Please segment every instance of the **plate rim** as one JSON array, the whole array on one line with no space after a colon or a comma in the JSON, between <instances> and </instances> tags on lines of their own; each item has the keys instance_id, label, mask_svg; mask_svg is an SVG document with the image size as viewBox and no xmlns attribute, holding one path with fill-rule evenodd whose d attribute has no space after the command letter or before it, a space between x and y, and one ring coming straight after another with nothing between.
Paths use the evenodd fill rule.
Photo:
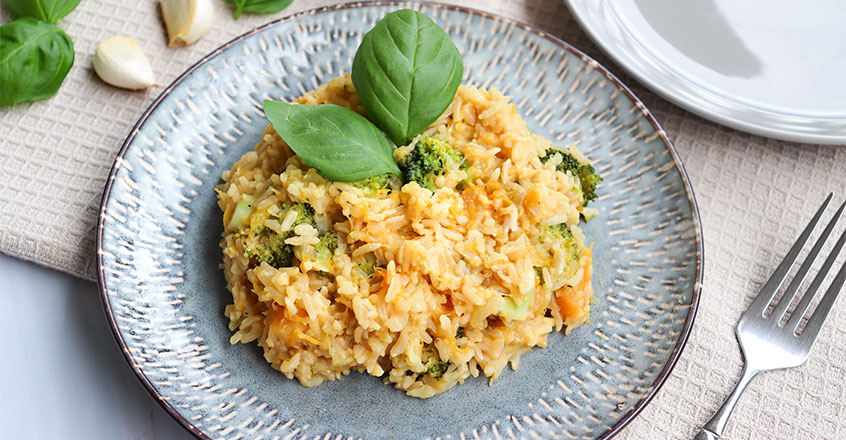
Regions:
<instances>
[{"instance_id":1,"label":"plate rim","mask_svg":"<svg viewBox=\"0 0 846 440\"><path fill-rule=\"evenodd\" d=\"M839 145L846 145L846 118L818 118L788 114L755 107L720 95L672 71L642 46L638 40L630 36L627 28L615 18L601 21L591 20L591 16L605 16L603 9L612 8L606 0L563 0L566 6L581 28L600 49L633 78L663 98L684 109L721 125L756 135L794 142ZM613 36L618 33L627 36L624 40L633 43L630 47L621 47ZM636 60L647 59L653 61L647 68ZM657 75L674 78L675 82L665 80ZM801 132L797 131L797 127L812 128Z\"/></svg>"},{"instance_id":2,"label":"plate rim","mask_svg":"<svg viewBox=\"0 0 846 440\"><path fill-rule=\"evenodd\" d=\"M96 241L97 286L107 322L114 338L132 372L150 395L169 415L195 437L202 440L213 439L196 427L173 407L164 396L160 394L132 356L122 336L111 307L111 302L105 286L105 275L103 259L103 242L106 207L117 172L130 145L150 115L176 87L196 70L235 44L269 28L304 17L331 11L365 7L406 5L410 7L425 6L457 11L503 21L544 38L579 57L602 74L622 91L642 113L654 128L666 147L681 178L691 210L696 242L696 267L690 306L682 331L666 363L650 386L650 390L625 414L595 440L606 440L615 436L635 418L658 393L674 369L689 338L698 309L704 270L704 242L700 216L692 185L680 157L665 131L639 98L610 71L585 53L552 34L517 20L500 15L472 8L431 1L374 0L338 4L319 7L287 15L254 28L234 38L208 53L189 67L175 79L155 98L138 119L119 149L106 181L98 213Z\"/></svg>"}]
</instances>

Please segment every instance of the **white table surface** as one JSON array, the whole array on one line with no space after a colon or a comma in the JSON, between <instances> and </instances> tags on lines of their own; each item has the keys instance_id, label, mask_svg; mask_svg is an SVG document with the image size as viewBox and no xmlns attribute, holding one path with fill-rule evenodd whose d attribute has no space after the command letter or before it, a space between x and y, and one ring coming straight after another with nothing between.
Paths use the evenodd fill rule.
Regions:
<instances>
[{"instance_id":1,"label":"white table surface","mask_svg":"<svg viewBox=\"0 0 846 440\"><path fill-rule=\"evenodd\" d=\"M0 308L8 317L0 321L0 332L5 339L0 348L0 438L20 440L35 439L93 439L178 440L195 438L181 427L153 400L134 376L120 353L105 319L96 284L62 273L0 254Z\"/></svg>"}]
</instances>

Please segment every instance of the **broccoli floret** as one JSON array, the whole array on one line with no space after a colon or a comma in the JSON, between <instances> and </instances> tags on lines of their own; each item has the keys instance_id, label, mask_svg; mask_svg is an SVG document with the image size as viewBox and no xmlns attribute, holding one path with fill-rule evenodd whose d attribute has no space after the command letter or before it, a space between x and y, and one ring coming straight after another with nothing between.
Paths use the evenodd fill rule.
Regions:
<instances>
[{"instance_id":1,"label":"broccoli floret","mask_svg":"<svg viewBox=\"0 0 846 440\"><path fill-rule=\"evenodd\" d=\"M539 229L539 243L546 243L558 240L569 240L573 239L572 231L570 229L565 223L560 223L562 224L548 225Z\"/></svg>"},{"instance_id":2,"label":"broccoli floret","mask_svg":"<svg viewBox=\"0 0 846 440\"><path fill-rule=\"evenodd\" d=\"M292 260L294 255L292 246L285 243L285 240L290 237L290 234L279 234L264 226L260 226L253 233L259 237L257 243L247 248L244 253L245 257L255 259L256 265L265 262L274 267L278 268L291 266Z\"/></svg>"},{"instance_id":3,"label":"broccoli floret","mask_svg":"<svg viewBox=\"0 0 846 440\"><path fill-rule=\"evenodd\" d=\"M372 276L376 271L379 267L377 258L375 254L371 252L364 255L361 258L356 264L356 267L363 279L364 278L368 278Z\"/></svg>"},{"instance_id":4,"label":"broccoli floret","mask_svg":"<svg viewBox=\"0 0 846 440\"><path fill-rule=\"evenodd\" d=\"M297 217L292 226L292 228L302 224L308 224L316 228L317 228L316 217L314 209L310 204L306 203L296 202L289 208L297 211ZM285 218L287 215L287 210L281 210L285 214L280 216L280 220Z\"/></svg>"},{"instance_id":5,"label":"broccoli floret","mask_svg":"<svg viewBox=\"0 0 846 440\"><path fill-rule=\"evenodd\" d=\"M338 247L338 236L330 231L319 236L319 242L314 247L313 259L316 267L328 273L335 251Z\"/></svg>"},{"instance_id":6,"label":"broccoli floret","mask_svg":"<svg viewBox=\"0 0 846 440\"><path fill-rule=\"evenodd\" d=\"M435 179L446 172L448 164L453 163L463 169L467 167L463 154L455 149L446 142L429 137L425 137L418 141L414 148L404 157L399 165L403 175L403 183L417 182L420 186L433 191L437 189Z\"/></svg>"},{"instance_id":7,"label":"broccoli floret","mask_svg":"<svg viewBox=\"0 0 846 440\"><path fill-rule=\"evenodd\" d=\"M395 185L399 182L395 183L393 174L388 173L375 176L353 183L356 187L363 190L368 197L377 198L383 198L391 194Z\"/></svg>"},{"instance_id":8,"label":"broccoli floret","mask_svg":"<svg viewBox=\"0 0 846 440\"><path fill-rule=\"evenodd\" d=\"M568 172L578 179L585 206L591 201L595 200L597 197L596 189L598 182L604 180L596 172L592 165L580 163L572 154L556 149L548 149L543 157L541 157L541 161L545 163L556 155L560 157L561 161L556 168L559 172L566 173Z\"/></svg>"},{"instance_id":9,"label":"broccoli floret","mask_svg":"<svg viewBox=\"0 0 846 440\"><path fill-rule=\"evenodd\" d=\"M543 227L540 231L539 239L540 243L550 243L559 242L571 257L577 260L580 256L581 252L579 244L569 227L564 223L552 225Z\"/></svg>"},{"instance_id":10,"label":"broccoli floret","mask_svg":"<svg viewBox=\"0 0 846 440\"><path fill-rule=\"evenodd\" d=\"M443 376L446 372L450 364L449 362L443 362L436 358L433 358L426 362L426 374L433 378L439 378Z\"/></svg>"},{"instance_id":11,"label":"broccoli floret","mask_svg":"<svg viewBox=\"0 0 846 440\"><path fill-rule=\"evenodd\" d=\"M276 268L288 267L292 265L294 254L293 247L284 241L293 236L293 230L280 234L263 225L259 225L251 229L252 235L256 237L256 242L245 249L244 256L254 261L256 265L265 262ZM280 221L285 218L290 210L296 210L297 217L293 224L292 228L302 224L309 224L316 228L316 219L314 209L307 203L280 203L279 214L272 216ZM239 234L245 231L243 229Z\"/></svg>"},{"instance_id":12,"label":"broccoli floret","mask_svg":"<svg viewBox=\"0 0 846 440\"><path fill-rule=\"evenodd\" d=\"M441 360L435 347L430 344L425 344L423 350L424 358L427 354L429 356L424 365L424 373L435 379L442 377L447 371L450 365L450 362L445 362Z\"/></svg>"},{"instance_id":13,"label":"broccoli floret","mask_svg":"<svg viewBox=\"0 0 846 440\"><path fill-rule=\"evenodd\" d=\"M582 252L582 248L570 229L566 224L562 223L561 224L551 225L541 228L538 239L541 244L552 243L564 251L568 261L567 268L568 276L572 275L578 267L578 263Z\"/></svg>"}]
</instances>

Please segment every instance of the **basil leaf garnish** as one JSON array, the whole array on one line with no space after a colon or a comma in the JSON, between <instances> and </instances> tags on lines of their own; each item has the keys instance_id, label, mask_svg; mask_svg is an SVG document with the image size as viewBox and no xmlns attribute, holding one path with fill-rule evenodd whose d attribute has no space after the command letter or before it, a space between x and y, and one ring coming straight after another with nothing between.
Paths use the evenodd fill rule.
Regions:
<instances>
[{"instance_id":1,"label":"basil leaf garnish","mask_svg":"<svg viewBox=\"0 0 846 440\"><path fill-rule=\"evenodd\" d=\"M235 10L233 14L234 19L237 20L240 16L242 12L247 12L259 14L269 14L278 12L283 10L291 4L293 0L232 0L235 7Z\"/></svg>"},{"instance_id":2,"label":"basil leaf garnish","mask_svg":"<svg viewBox=\"0 0 846 440\"><path fill-rule=\"evenodd\" d=\"M20 18L31 17L43 21L55 24L62 18L75 9L81 0L3 0L3 6L10 14L15 19Z\"/></svg>"},{"instance_id":3,"label":"basil leaf garnish","mask_svg":"<svg viewBox=\"0 0 846 440\"><path fill-rule=\"evenodd\" d=\"M332 181L353 182L384 173L391 173L401 177L401 173L393 158L393 149L383 134L371 122L351 109L331 104L314 105L294 104L265 100L264 105L265 114L278 134L305 163L314 168L324 177Z\"/></svg>"},{"instance_id":4,"label":"basil leaf garnish","mask_svg":"<svg viewBox=\"0 0 846 440\"><path fill-rule=\"evenodd\" d=\"M388 14L365 35L354 57L351 75L352 82L369 117L398 145L405 145L434 121L438 119L454 98L463 74L463 66L461 55L447 33L423 13L410 10L400 10Z\"/></svg>"},{"instance_id":5,"label":"basil leaf garnish","mask_svg":"<svg viewBox=\"0 0 846 440\"><path fill-rule=\"evenodd\" d=\"M74 61L73 43L69 37L55 25L31 18L23 18L0 27L0 92L0 107L20 102L45 99L54 95L62 83Z\"/></svg>"}]
</instances>

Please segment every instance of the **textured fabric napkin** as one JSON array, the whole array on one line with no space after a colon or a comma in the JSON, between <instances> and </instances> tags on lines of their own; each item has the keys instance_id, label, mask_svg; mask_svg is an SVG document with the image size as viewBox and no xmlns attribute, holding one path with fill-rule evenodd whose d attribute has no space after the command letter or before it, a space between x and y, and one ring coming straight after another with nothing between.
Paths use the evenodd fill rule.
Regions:
<instances>
[{"instance_id":1,"label":"textured fabric napkin","mask_svg":"<svg viewBox=\"0 0 846 440\"><path fill-rule=\"evenodd\" d=\"M671 137L689 172L700 208L705 240L705 277L701 303L693 333L677 366L657 397L618 437L624 439L690 439L719 405L740 373L742 359L732 331L739 317L826 194L835 190L837 203L846 198L846 146L800 145L749 135L708 122L661 99L628 77L590 42L560 0L496 0L482 4L465 0L450 0L456 4L480 8L518 20L547 31L584 50L624 80L647 105ZM57 96L45 101L0 109L0 252L37 262L88 279L95 279L94 232L102 190L114 156L133 124L162 87L132 93L104 85L91 70L92 54L97 43L118 33L136 38L150 60L160 84L165 85L194 62L224 42L271 19L333 2L314 0L296 0L287 11L269 16L245 15L233 22L230 7L221 0L214 0L217 11L211 32L192 47L168 49L158 1L86 0L59 24L74 40L76 62ZM846 439L846 299L841 297L804 367L764 374L752 383L730 421L725 439ZM9 22L9 15L3 12L1 23Z\"/></svg>"}]
</instances>

